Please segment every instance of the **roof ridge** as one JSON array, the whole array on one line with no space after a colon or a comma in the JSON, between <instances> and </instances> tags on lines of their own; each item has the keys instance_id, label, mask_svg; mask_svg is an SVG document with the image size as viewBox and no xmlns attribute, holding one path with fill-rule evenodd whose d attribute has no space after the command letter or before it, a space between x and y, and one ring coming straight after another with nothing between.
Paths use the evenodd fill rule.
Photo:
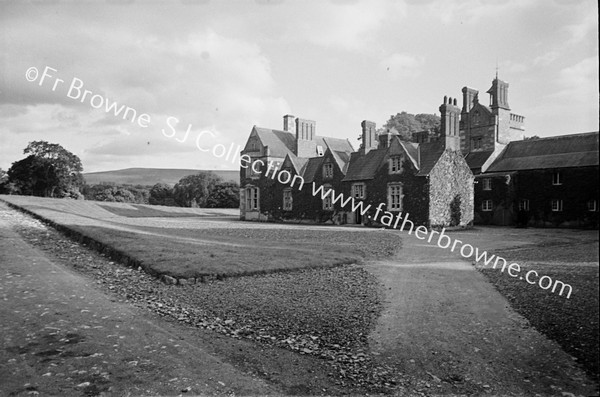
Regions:
<instances>
[{"instance_id":1,"label":"roof ridge","mask_svg":"<svg viewBox=\"0 0 600 397\"><path fill-rule=\"evenodd\" d=\"M591 131L589 132L559 135L547 137L541 137L533 139L523 140L519 140L510 142L510 143L527 142L531 142L543 140L555 140L573 137L588 136L588 135L599 134L599 131Z\"/></svg>"}]
</instances>

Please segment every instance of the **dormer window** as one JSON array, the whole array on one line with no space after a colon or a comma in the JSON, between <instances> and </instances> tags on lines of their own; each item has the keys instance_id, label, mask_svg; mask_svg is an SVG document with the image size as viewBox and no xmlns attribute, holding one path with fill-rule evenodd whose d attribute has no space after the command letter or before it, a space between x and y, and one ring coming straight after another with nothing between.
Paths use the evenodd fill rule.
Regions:
<instances>
[{"instance_id":1,"label":"dormer window","mask_svg":"<svg viewBox=\"0 0 600 397\"><path fill-rule=\"evenodd\" d=\"M333 164L331 163L325 163L323 166L323 179L329 179L333 178Z\"/></svg>"},{"instance_id":2,"label":"dormer window","mask_svg":"<svg viewBox=\"0 0 600 397\"><path fill-rule=\"evenodd\" d=\"M398 174L402 172L402 164L403 160L402 156L394 156L389 159L389 174Z\"/></svg>"},{"instance_id":3,"label":"dormer window","mask_svg":"<svg viewBox=\"0 0 600 397\"><path fill-rule=\"evenodd\" d=\"M477 137L472 139L472 149L474 150L481 149L482 147L482 139L481 137Z\"/></svg>"}]
</instances>

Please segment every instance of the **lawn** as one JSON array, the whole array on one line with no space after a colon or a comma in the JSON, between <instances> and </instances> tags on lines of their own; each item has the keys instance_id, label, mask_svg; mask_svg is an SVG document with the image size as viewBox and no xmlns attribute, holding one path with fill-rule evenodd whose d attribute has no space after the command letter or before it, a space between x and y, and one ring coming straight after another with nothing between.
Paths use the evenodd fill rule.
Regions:
<instances>
[{"instance_id":1,"label":"lawn","mask_svg":"<svg viewBox=\"0 0 600 397\"><path fill-rule=\"evenodd\" d=\"M163 274L179 278L223 277L277 272L306 268L331 267L353 263L360 263L367 258L390 255L400 248L400 237L387 231L361 230L343 230L324 227L317 228L301 227L268 227L264 225L238 221L219 210L140 206L135 205L11 196L3 196L4 199L48 221L60 230L109 254L116 260L135 266L140 266L153 275ZM161 227L161 217L171 224ZM182 223L173 225L173 218L181 219Z\"/></svg>"},{"instance_id":2,"label":"lawn","mask_svg":"<svg viewBox=\"0 0 600 397\"><path fill-rule=\"evenodd\" d=\"M540 275L546 275L555 280L560 280L572 286L574 291L569 299L525 282L518 282L497 270L489 269L481 269L484 273L501 293L508 299L515 310L528 319L532 326L560 344L563 349L577 359L591 377L598 381L599 363L599 294L598 240L594 242L584 241L578 244L547 244L541 243L532 247L498 251L494 253L520 263L523 274L530 270L536 270Z\"/></svg>"}]
</instances>

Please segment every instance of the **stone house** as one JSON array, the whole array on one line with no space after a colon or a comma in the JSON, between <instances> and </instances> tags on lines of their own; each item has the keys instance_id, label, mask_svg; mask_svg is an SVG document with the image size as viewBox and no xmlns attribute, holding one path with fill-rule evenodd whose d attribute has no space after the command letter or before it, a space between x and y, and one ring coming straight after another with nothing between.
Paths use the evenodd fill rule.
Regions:
<instances>
[{"instance_id":1,"label":"stone house","mask_svg":"<svg viewBox=\"0 0 600 397\"><path fill-rule=\"evenodd\" d=\"M460 112L455 100L444 98L440 138L432 142L410 143L402 141L393 133L377 135L375 122L362 121L362 142L360 150L355 152L347 140L315 136L315 122L284 116L284 130L272 130L254 126L241 156L241 173L240 218L246 220L301 220L320 222L391 225L390 218L404 214L415 224L431 226L468 225L473 221L473 175L460 152L459 120ZM330 195L315 194L315 187L322 187L322 192L330 192Z\"/></svg>"},{"instance_id":2,"label":"stone house","mask_svg":"<svg viewBox=\"0 0 600 397\"><path fill-rule=\"evenodd\" d=\"M354 149L348 140L335 138L316 136L316 122L287 115L283 117L283 130L254 127L240 156L240 219L245 220L256 220L307 219L313 221L319 221L330 213L321 211L321 203L314 199L307 186L313 182L321 182L326 179L337 187L344 175L348 160ZM320 172L325 165L327 169L327 179Z\"/></svg>"},{"instance_id":3,"label":"stone house","mask_svg":"<svg viewBox=\"0 0 600 397\"><path fill-rule=\"evenodd\" d=\"M352 153L346 175L342 181L344 185L344 194L365 202L364 207L370 206L366 214L362 214L358 211L347 212L347 222L352 223L372 223L390 225L382 222L383 218L375 219L376 209L383 202L387 212L394 214L402 212L414 223L431 227L467 225L473 221L473 175L460 152L459 119L459 109L456 105L456 101L445 97L444 102L440 107L441 117L441 130L439 139L427 142L415 143L400 140L398 136L392 133L375 135L375 123L363 122L362 137L362 145L358 152Z\"/></svg>"}]
</instances>

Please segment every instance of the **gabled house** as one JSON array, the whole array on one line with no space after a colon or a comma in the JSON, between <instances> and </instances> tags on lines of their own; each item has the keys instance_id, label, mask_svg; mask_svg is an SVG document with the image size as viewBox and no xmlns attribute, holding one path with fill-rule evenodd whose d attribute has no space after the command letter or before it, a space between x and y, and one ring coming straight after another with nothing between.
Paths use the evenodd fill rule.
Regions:
<instances>
[{"instance_id":1,"label":"gabled house","mask_svg":"<svg viewBox=\"0 0 600 397\"><path fill-rule=\"evenodd\" d=\"M346 160L354 149L348 140L335 138L316 136L316 122L287 115L283 117L283 130L253 127L247 142L240 156L240 218L244 220L266 220L292 218L310 218L318 221L321 214L314 200L305 200L306 189L302 189L306 176L310 181L317 179L317 171L325 161L332 165L333 181L340 181L346 168Z\"/></svg>"},{"instance_id":2,"label":"gabled house","mask_svg":"<svg viewBox=\"0 0 600 397\"><path fill-rule=\"evenodd\" d=\"M413 223L430 226L469 225L473 219L473 175L460 152L459 119L459 109L456 105L456 101L445 97L440 109L442 117L440 139L434 142L412 143L401 141L398 136L392 133L375 135L375 123L362 122L362 144L360 150L351 155L347 173L343 180L345 194L364 202L363 208L370 207L364 215L359 211L349 212L346 217L349 223L374 223L389 226L382 217L376 218L376 209L383 203L385 211L391 214L404 213Z\"/></svg>"},{"instance_id":3,"label":"gabled house","mask_svg":"<svg viewBox=\"0 0 600 397\"><path fill-rule=\"evenodd\" d=\"M586 133L510 142L487 169L487 171L476 177L475 193L476 221L483 224L537 226L598 227L599 167L599 132Z\"/></svg>"}]
</instances>

